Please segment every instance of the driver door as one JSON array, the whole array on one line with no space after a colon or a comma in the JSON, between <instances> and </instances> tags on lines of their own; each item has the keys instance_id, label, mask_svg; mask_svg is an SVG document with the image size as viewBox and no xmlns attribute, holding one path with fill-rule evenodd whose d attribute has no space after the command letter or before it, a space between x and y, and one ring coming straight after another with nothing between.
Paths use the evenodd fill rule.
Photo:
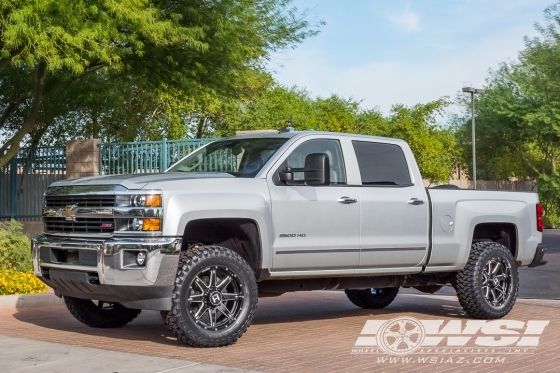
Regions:
<instances>
[{"instance_id":1,"label":"driver door","mask_svg":"<svg viewBox=\"0 0 560 373\"><path fill-rule=\"evenodd\" d=\"M340 141L335 138L326 137L309 140L301 139L281 162L269 183L272 205L272 218L275 237L273 243L273 271L306 271L357 268L359 263L360 225L360 205L358 201L358 188L347 186L346 167ZM306 156L314 153L327 154L329 158L331 183L327 186L311 186L303 185L289 186L279 180L278 173L289 167L293 169L303 168ZM303 174L294 173L294 180L303 180Z\"/></svg>"}]
</instances>

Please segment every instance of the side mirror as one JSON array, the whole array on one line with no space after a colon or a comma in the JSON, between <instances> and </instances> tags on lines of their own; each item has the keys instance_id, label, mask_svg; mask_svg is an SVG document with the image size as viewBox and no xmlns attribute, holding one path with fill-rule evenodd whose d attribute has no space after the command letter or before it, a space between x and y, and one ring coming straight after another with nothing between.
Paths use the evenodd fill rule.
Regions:
<instances>
[{"instance_id":1,"label":"side mirror","mask_svg":"<svg viewBox=\"0 0 560 373\"><path fill-rule=\"evenodd\" d=\"M294 169L287 167L285 171L279 174L280 180L284 182L288 185L299 185L303 184L311 186L326 186L330 185L330 163L328 155L323 153L308 154L305 160L305 168L298 168ZM304 172L304 180L294 180L293 175L294 172Z\"/></svg>"}]
</instances>

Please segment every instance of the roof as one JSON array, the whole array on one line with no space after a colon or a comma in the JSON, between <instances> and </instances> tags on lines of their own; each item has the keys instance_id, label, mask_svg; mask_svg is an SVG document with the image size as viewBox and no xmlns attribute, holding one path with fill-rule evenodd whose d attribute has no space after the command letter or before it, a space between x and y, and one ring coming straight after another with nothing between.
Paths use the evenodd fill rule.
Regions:
<instances>
[{"instance_id":1,"label":"roof","mask_svg":"<svg viewBox=\"0 0 560 373\"><path fill-rule=\"evenodd\" d=\"M254 138L291 138L297 136L302 137L306 135L312 134L319 135L336 135L340 136L361 137L365 139L375 139L385 141L389 140L392 141L404 141L404 140L393 138L374 136L357 134L347 133L334 132L320 131L296 131L284 132L280 133L275 131L276 132L263 132L247 134L239 135L228 138L229 139Z\"/></svg>"}]
</instances>

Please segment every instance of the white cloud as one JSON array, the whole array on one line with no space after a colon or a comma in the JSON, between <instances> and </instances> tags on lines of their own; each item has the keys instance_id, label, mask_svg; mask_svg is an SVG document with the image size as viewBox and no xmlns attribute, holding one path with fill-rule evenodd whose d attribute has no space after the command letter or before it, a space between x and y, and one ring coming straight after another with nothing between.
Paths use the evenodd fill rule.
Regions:
<instances>
[{"instance_id":1,"label":"white cloud","mask_svg":"<svg viewBox=\"0 0 560 373\"><path fill-rule=\"evenodd\" d=\"M352 97L357 100L364 100L361 107L368 108L379 107L383 113L387 114L393 104L401 103L409 106L434 100L446 95L453 97L463 86L471 84L478 87L484 85L489 68L497 68L500 62L510 59L515 59L519 50L523 48L522 38L509 38L504 35L494 35L478 42L467 45L461 45L456 48L447 46L450 50L417 60L411 59L392 59L376 60L360 65L341 68L329 63L329 59L319 50L300 51L293 59L284 61L284 67L277 69L277 79L283 84L305 87L314 95L325 97L335 93L344 97ZM520 35L526 34L526 28L512 33Z\"/></svg>"},{"instance_id":2,"label":"white cloud","mask_svg":"<svg viewBox=\"0 0 560 373\"><path fill-rule=\"evenodd\" d=\"M387 17L389 21L398 26L403 28L405 31L412 32L420 31L420 19L418 14L410 10L410 3L405 9L403 13L399 15L390 15Z\"/></svg>"}]
</instances>

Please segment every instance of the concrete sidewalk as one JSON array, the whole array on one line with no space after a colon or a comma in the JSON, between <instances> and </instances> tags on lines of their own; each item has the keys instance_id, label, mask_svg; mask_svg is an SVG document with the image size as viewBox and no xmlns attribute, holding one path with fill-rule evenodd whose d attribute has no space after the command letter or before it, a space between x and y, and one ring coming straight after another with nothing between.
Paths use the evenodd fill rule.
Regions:
<instances>
[{"instance_id":1,"label":"concrete sidewalk","mask_svg":"<svg viewBox=\"0 0 560 373\"><path fill-rule=\"evenodd\" d=\"M0 309L5 308L13 308L36 307L40 307L56 305L64 305L64 300L54 295L54 292L49 292L44 294L28 294L8 295L4 295L0 296Z\"/></svg>"},{"instance_id":2,"label":"concrete sidewalk","mask_svg":"<svg viewBox=\"0 0 560 373\"><path fill-rule=\"evenodd\" d=\"M7 373L25 372L60 373L73 373L77 372L90 373L165 373L169 372L178 373L258 373L258 372L190 361L156 357L145 355L111 351L93 348L72 346L64 344L45 342L13 337L0 336L0 351L1 371Z\"/></svg>"},{"instance_id":3,"label":"concrete sidewalk","mask_svg":"<svg viewBox=\"0 0 560 373\"><path fill-rule=\"evenodd\" d=\"M145 311L129 325L115 329L98 329L90 328L76 321L63 305L0 309L0 335L19 338L17 344L11 339L0 339L0 370L4 372L7 361L13 370L50 372L61 371L56 364L71 365L74 371L117 372L157 372L183 367L184 371L221 371L252 370L275 373L302 372L423 372L429 373L450 372L558 372L560 363L560 301L519 300L509 315L503 319L494 321L474 320L466 316L455 297L400 294L388 308L381 310L363 310L351 304L342 291L291 293L273 298L262 298L252 326L237 343L229 347L208 349L191 348L179 343L163 325L159 312ZM392 355L377 348L364 348L364 340L372 346L384 340L376 336L386 332L381 326L393 320L407 318L422 322L426 328L422 348L403 355ZM53 370L49 364L33 366L53 358ZM19 349L36 353L28 355L19 353Z\"/></svg>"}]
</instances>

